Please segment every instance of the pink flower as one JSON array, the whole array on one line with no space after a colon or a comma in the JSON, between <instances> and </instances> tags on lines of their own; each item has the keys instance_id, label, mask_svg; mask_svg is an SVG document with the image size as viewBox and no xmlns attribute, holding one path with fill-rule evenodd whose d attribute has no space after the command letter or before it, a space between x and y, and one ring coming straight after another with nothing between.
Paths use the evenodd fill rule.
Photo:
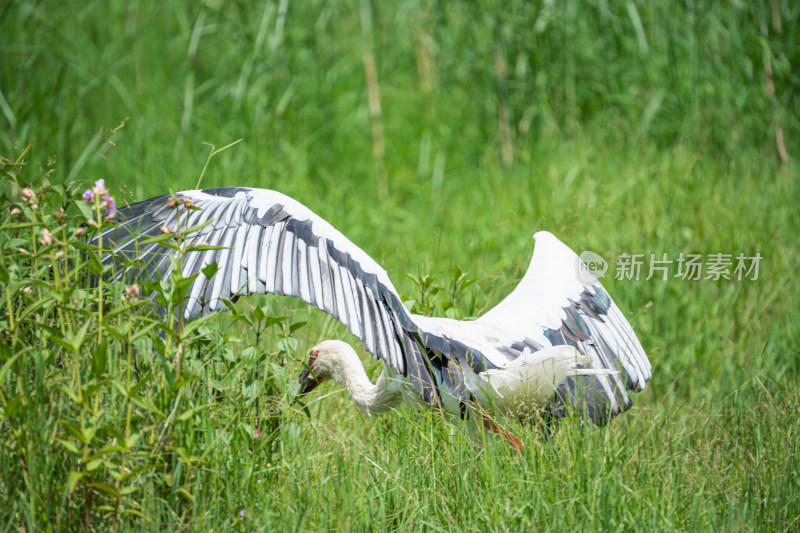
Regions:
<instances>
[{"instance_id":1,"label":"pink flower","mask_svg":"<svg viewBox=\"0 0 800 533\"><path fill-rule=\"evenodd\" d=\"M117 213L116 204L114 198L110 196L103 179L100 179L95 182L94 186L84 192L81 198L88 203L93 203L96 198L100 198L105 209L107 218L111 218L115 217Z\"/></svg>"},{"instance_id":2,"label":"pink flower","mask_svg":"<svg viewBox=\"0 0 800 533\"><path fill-rule=\"evenodd\" d=\"M93 186L92 190L93 194L101 197L107 194L108 190L105 187L104 179L100 179L95 182L94 188Z\"/></svg>"},{"instance_id":3,"label":"pink flower","mask_svg":"<svg viewBox=\"0 0 800 533\"><path fill-rule=\"evenodd\" d=\"M129 302L133 302L138 298L140 294L140 290L138 284L134 283L133 285L124 287L125 295L122 296L123 301Z\"/></svg>"},{"instance_id":4,"label":"pink flower","mask_svg":"<svg viewBox=\"0 0 800 533\"><path fill-rule=\"evenodd\" d=\"M34 192L31 188L23 188L20 193L22 197L25 204L30 206L33 210L37 209L38 205L36 196Z\"/></svg>"},{"instance_id":5,"label":"pink flower","mask_svg":"<svg viewBox=\"0 0 800 533\"><path fill-rule=\"evenodd\" d=\"M93 201L95 197L103 197L108 195L108 191L105 186L104 179L97 180L92 188L88 189L84 192L82 197L85 202L90 203Z\"/></svg>"},{"instance_id":6,"label":"pink flower","mask_svg":"<svg viewBox=\"0 0 800 533\"><path fill-rule=\"evenodd\" d=\"M48 246L53 244L55 240L53 236L50 231L46 228L42 228L40 233L41 233L40 243L45 246Z\"/></svg>"},{"instance_id":7,"label":"pink flower","mask_svg":"<svg viewBox=\"0 0 800 533\"><path fill-rule=\"evenodd\" d=\"M114 198L110 197L107 192L102 198L106 209L106 216L112 217L116 215L116 206Z\"/></svg>"}]
</instances>

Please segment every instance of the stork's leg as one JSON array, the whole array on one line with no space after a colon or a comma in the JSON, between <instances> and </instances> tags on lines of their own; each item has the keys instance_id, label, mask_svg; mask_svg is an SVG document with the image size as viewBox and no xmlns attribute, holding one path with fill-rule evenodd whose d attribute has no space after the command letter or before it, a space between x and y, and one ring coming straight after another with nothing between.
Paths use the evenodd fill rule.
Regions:
<instances>
[{"instance_id":1,"label":"stork's leg","mask_svg":"<svg viewBox=\"0 0 800 533\"><path fill-rule=\"evenodd\" d=\"M517 452L522 453L524 449L523 443L507 430L501 427L492 420L485 413L480 413L484 426L488 429L504 438Z\"/></svg>"}]
</instances>

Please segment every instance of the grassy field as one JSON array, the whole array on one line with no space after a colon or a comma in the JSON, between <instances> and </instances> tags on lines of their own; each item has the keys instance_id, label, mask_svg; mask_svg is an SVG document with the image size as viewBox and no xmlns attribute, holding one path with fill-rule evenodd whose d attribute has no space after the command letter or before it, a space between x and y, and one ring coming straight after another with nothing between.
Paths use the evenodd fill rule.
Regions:
<instances>
[{"instance_id":1,"label":"grassy field","mask_svg":"<svg viewBox=\"0 0 800 533\"><path fill-rule=\"evenodd\" d=\"M800 113L800 7L787 0L748 4L644 2L405 2L395 8L375 2L152 2L111 0L90 3L12 0L0 8L0 153L2 159L0 287L5 311L0 321L0 531L410 531L795 531L800 529L800 326L798 267L800 263ZM653 378L632 409L600 430L566 419L552 438L508 420L507 425L527 446L521 455L491 437L480 448L438 413L405 408L377 420L361 416L336 386L321 387L303 411L293 401L301 358L321 338L355 339L322 312L279 298L241 301L234 313L160 334L157 320L116 286L102 297L79 282L96 268L75 229L88 217L75 197L102 178L120 205L172 190L229 185L274 188L294 197L331 222L385 267L405 300L431 304L431 313L476 317L509 293L528 265L534 231L547 228L577 251L594 250L613 265L603 283L628 316L653 364ZM680 254L730 254L761 257L757 279L686 280L676 276ZM616 279L623 254L646 254L640 279ZM453 265L479 280L451 302L447 290ZM426 303L405 273L431 276L442 291ZM667 280L645 277L650 254L674 260ZM380 368L364 355L373 378Z\"/></svg>"}]
</instances>

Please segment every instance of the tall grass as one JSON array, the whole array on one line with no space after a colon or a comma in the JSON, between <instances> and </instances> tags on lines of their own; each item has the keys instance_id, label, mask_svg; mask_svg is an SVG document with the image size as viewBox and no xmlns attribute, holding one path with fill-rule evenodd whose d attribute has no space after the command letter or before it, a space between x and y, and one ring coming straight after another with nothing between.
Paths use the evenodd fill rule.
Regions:
<instances>
[{"instance_id":1,"label":"tall grass","mask_svg":"<svg viewBox=\"0 0 800 533\"><path fill-rule=\"evenodd\" d=\"M781 0L748 4L643 2L467 3L272 2L261 4L112 1L87 4L15 1L0 8L0 139L4 156L0 285L4 306L0 360L0 526L4 530L344 530L543 531L618 529L792 531L800 524L797 268L800 264L798 169L798 8ZM763 255L757 280L624 280L607 277L603 283L632 322L654 365L654 376L634 409L599 431L567 420L549 441L536 429L507 424L527 445L522 456L490 439L480 448L438 413L403 408L379 420L357 415L341 390L324 387L304 412L290 403L300 355L322 338L353 338L323 314L276 297L241 304L235 313L182 329L167 326L111 284L102 298L76 281L96 268L76 229L88 216L78 195L102 177L119 204L194 186L203 172L202 186L246 185L279 189L312 207L379 261L415 310L453 316L478 316L508 293L528 265L531 232L548 228L576 250L592 250L612 261L619 253ZM451 288L456 265L475 281L460 292ZM38 196L37 210L19 194L30 185ZM49 228L59 245L41 245L41 228ZM365 71L365 51L374 55L375 80ZM380 99L380 114L370 110L370 83ZM778 127L790 159L779 158ZM159 288L169 299L180 279ZM382 131L383 153L374 151L377 128ZM245 139L207 160L213 149ZM267 327L268 317L292 317Z\"/></svg>"}]
</instances>

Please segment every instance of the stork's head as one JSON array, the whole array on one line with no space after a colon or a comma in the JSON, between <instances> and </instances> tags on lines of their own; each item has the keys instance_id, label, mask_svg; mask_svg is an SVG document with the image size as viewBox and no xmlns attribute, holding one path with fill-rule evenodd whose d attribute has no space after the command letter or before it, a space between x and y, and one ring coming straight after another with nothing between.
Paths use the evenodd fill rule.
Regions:
<instances>
[{"instance_id":1,"label":"stork's head","mask_svg":"<svg viewBox=\"0 0 800 533\"><path fill-rule=\"evenodd\" d=\"M349 352L355 353L349 345L342 341L332 340L322 342L311 349L306 367L300 375L298 379L300 386L300 396L310 392L325 380L334 376L342 365L343 358L349 357Z\"/></svg>"}]
</instances>

